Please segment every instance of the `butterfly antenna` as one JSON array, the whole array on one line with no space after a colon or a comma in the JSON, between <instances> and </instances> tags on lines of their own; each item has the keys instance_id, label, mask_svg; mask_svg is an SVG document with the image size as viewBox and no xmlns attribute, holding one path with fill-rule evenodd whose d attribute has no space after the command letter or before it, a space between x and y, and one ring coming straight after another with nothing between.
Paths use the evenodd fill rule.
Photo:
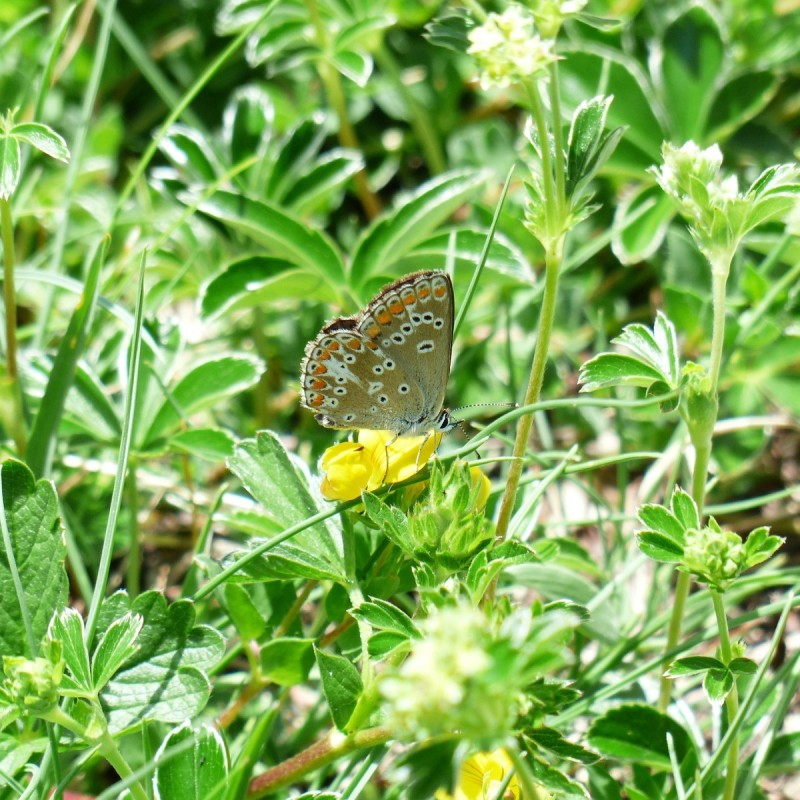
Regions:
<instances>
[{"instance_id":1,"label":"butterfly antenna","mask_svg":"<svg viewBox=\"0 0 800 800\"><path fill-rule=\"evenodd\" d=\"M464 410L472 408L493 407L518 408L519 404L515 402L491 402L487 403L480 403L470 404L453 409L451 413L457 413Z\"/></svg>"}]
</instances>

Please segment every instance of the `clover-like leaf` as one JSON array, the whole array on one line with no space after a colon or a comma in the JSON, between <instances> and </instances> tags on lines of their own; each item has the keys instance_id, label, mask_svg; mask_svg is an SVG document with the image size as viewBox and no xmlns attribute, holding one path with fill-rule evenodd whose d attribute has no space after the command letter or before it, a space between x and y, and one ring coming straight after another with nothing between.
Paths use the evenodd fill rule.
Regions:
<instances>
[{"instance_id":1,"label":"clover-like leaf","mask_svg":"<svg viewBox=\"0 0 800 800\"><path fill-rule=\"evenodd\" d=\"M36 481L32 472L24 463L11 459L0 464L0 515L4 515L10 540L13 559L6 551L5 542L0 537L0 653L34 657L21 608L26 606L33 642L39 642L47 631L54 614L62 610L66 605L68 585L65 567L66 549L58 509L58 500L53 482L44 480ZM14 578L13 571L17 572L18 582Z\"/></svg>"},{"instance_id":2,"label":"clover-like leaf","mask_svg":"<svg viewBox=\"0 0 800 800\"><path fill-rule=\"evenodd\" d=\"M100 628L105 637L115 622L130 613L141 616L144 622L136 641L138 648L121 666L101 692L100 698L112 732L120 732L148 719L175 724L190 719L202 710L210 694L209 670L215 666L224 653L224 640L216 630L206 625L195 625L194 605L189 600L180 600L168 606L165 598L159 592L149 591L139 596L131 604L125 593L117 593L105 603L100 616ZM104 663L110 665L112 658Z\"/></svg>"}]
</instances>

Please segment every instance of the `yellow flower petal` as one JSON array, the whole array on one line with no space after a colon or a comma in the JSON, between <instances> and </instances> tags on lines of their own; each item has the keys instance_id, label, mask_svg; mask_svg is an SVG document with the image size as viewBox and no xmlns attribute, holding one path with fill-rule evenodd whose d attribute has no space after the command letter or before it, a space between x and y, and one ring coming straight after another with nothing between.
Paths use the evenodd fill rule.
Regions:
<instances>
[{"instance_id":1,"label":"yellow flower petal","mask_svg":"<svg viewBox=\"0 0 800 800\"><path fill-rule=\"evenodd\" d=\"M497 793L505 778L513 768L511 760L504 749L498 749L491 752L479 752L465 760L461 767L455 794L453 800L486 800L497 797ZM503 797L512 800L521 800L521 786L515 774L511 779Z\"/></svg>"},{"instance_id":2,"label":"yellow flower petal","mask_svg":"<svg viewBox=\"0 0 800 800\"><path fill-rule=\"evenodd\" d=\"M325 474L321 486L322 495L330 500L349 500L359 497L362 491L376 486L371 486L374 470L370 453L363 445L353 442L343 442L327 449L320 460L320 466Z\"/></svg>"},{"instance_id":3,"label":"yellow flower petal","mask_svg":"<svg viewBox=\"0 0 800 800\"><path fill-rule=\"evenodd\" d=\"M349 500L358 497L364 490L373 491L385 483L396 483L411 477L424 467L435 451L442 438L441 433L410 437L398 437L390 431L359 430L357 442L344 442L328 448L320 460L320 467L325 474L321 486L322 495L331 500Z\"/></svg>"}]
</instances>

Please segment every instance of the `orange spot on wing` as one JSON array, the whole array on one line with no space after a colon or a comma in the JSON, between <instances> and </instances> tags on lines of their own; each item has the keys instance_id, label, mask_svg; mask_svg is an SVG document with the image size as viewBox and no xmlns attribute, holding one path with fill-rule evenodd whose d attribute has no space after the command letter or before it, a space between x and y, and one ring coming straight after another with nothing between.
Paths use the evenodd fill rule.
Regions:
<instances>
[{"instance_id":1,"label":"orange spot on wing","mask_svg":"<svg viewBox=\"0 0 800 800\"><path fill-rule=\"evenodd\" d=\"M319 378L311 382L311 388L315 390L321 390L327 387L327 382Z\"/></svg>"},{"instance_id":2,"label":"orange spot on wing","mask_svg":"<svg viewBox=\"0 0 800 800\"><path fill-rule=\"evenodd\" d=\"M327 373L327 367L322 364L316 364L311 371L311 374L315 375L319 375Z\"/></svg>"},{"instance_id":3,"label":"orange spot on wing","mask_svg":"<svg viewBox=\"0 0 800 800\"><path fill-rule=\"evenodd\" d=\"M434 295L438 298L442 298L446 293L446 286L441 285L434 288Z\"/></svg>"},{"instance_id":4,"label":"orange spot on wing","mask_svg":"<svg viewBox=\"0 0 800 800\"><path fill-rule=\"evenodd\" d=\"M325 349L323 349L318 356L320 361L328 360L331 358L331 354L329 350Z\"/></svg>"},{"instance_id":5,"label":"orange spot on wing","mask_svg":"<svg viewBox=\"0 0 800 800\"><path fill-rule=\"evenodd\" d=\"M416 301L416 295L412 293L409 293L402 297L402 302L407 306L413 305Z\"/></svg>"},{"instance_id":6,"label":"orange spot on wing","mask_svg":"<svg viewBox=\"0 0 800 800\"><path fill-rule=\"evenodd\" d=\"M357 351L361 349L361 344L357 338L353 338L348 340L346 344L351 349Z\"/></svg>"},{"instance_id":7,"label":"orange spot on wing","mask_svg":"<svg viewBox=\"0 0 800 800\"><path fill-rule=\"evenodd\" d=\"M371 339L377 338L380 333L380 328L378 325L374 325L365 331L367 337Z\"/></svg>"},{"instance_id":8,"label":"orange spot on wing","mask_svg":"<svg viewBox=\"0 0 800 800\"><path fill-rule=\"evenodd\" d=\"M318 408L324 402L324 398L322 394L318 394L309 400L309 405L314 408Z\"/></svg>"},{"instance_id":9,"label":"orange spot on wing","mask_svg":"<svg viewBox=\"0 0 800 800\"><path fill-rule=\"evenodd\" d=\"M368 340L364 343L366 347L372 351L374 351L378 349L378 345L374 342Z\"/></svg>"},{"instance_id":10,"label":"orange spot on wing","mask_svg":"<svg viewBox=\"0 0 800 800\"><path fill-rule=\"evenodd\" d=\"M389 303L388 310L394 315L398 315L402 313L404 308L402 303L397 300L395 300Z\"/></svg>"},{"instance_id":11,"label":"orange spot on wing","mask_svg":"<svg viewBox=\"0 0 800 800\"><path fill-rule=\"evenodd\" d=\"M335 352L339 350L340 349L340 345L338 341L332 341L329 346L329 350Z\"/></svg>"},{"instance_id":12,"label":"orange spot on wing","mask_svg":"<svg viewBox=\"0 0 800 800\"><path fill-rule=\"evenodd\" d=\"M384 310L379 312L376 316L377 322L381 325L386 325L390 323L392 319L391 314L386 310Z\"/></svg>"},{"instance_id":13,"label":"orange spot on wing","mask_svg":"<svg viewBox=\"0 0 800 800\"><path fill-rule=\"evenodd\" d=\"M418 291L418 296L423 299L427 298L430 294L430 289L426 286L422 286Z\"/></svg>"}]
</instances>

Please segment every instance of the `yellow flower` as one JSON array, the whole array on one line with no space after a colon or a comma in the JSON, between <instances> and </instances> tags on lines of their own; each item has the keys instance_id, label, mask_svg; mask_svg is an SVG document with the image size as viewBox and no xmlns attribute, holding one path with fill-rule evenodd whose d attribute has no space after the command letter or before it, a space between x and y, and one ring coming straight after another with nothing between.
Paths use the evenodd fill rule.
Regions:
<instances>
[{"instance_id":1,"label":"yellow flower","mask_svg":"<svg viewBox=\"0 0 800 800\"><path fill-rule=\"evenodd\" d=\"M491 752L479 752L467 758L461 766L454 796L440 789L434 794L435 800L489 800L499 797L498 790L513 767L512 762L504 749L498 749ZM513 775L502 796L503 800L522 800L522 790L518 778Z\"/></svg>"},{"instance_id":2,"label":"yellow flower","mask_svg":"<svg viewBox=\"0 0 800 800\"><path fill-rule=\"evenodd\" d=\"M441 440L442 433L398 438L393 432L383 431L360 430L357 442L345 442L330 447L323 455L319 465L325 474L321 486L322 495L330 500L349 500L357 498L364 491L373 491L385 483L399 482L411 477L426 465Z\"/></svg>"}]
</instances>

